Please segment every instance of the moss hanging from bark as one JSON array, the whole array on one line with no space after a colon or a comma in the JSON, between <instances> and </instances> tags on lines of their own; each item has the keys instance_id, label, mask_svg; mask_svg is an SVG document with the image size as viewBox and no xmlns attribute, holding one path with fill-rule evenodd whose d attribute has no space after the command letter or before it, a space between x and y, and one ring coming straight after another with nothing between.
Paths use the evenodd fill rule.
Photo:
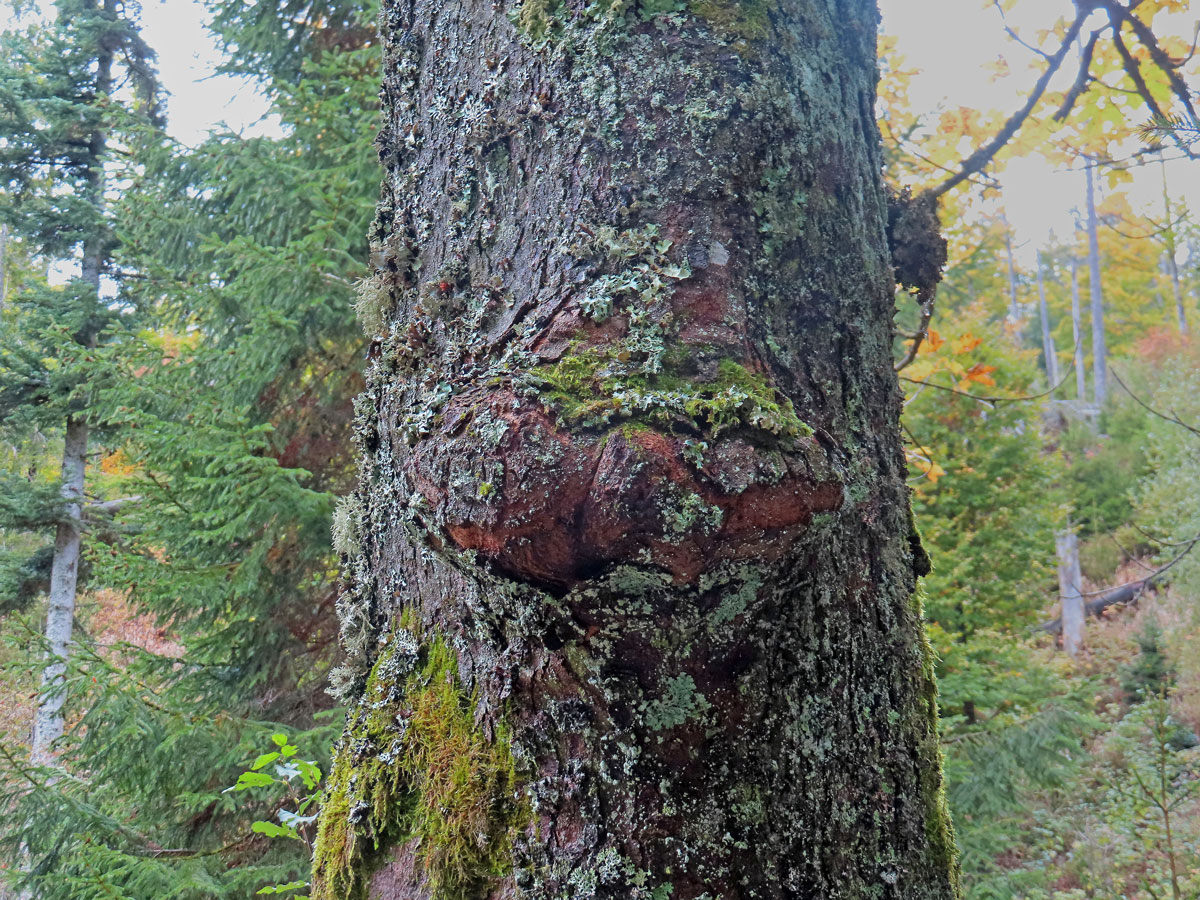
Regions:
<instances>
[{"instance_id":1,"label":"moss hanging from bark","mask_svg":"<svg viewBox=\"0 0 1200 900\"><path fill-rule=\"evenodd\" d=\"M363 698L351 715L329 782L314 860L314 897L318 900L356 900L367 896L371 876L385 861L392 846L414 841L434 896L446 900L467 900L491 879L510 872L512 835L529 821L529 810L514 799L518 781L507 731L499 728L490 738L473 721L477 698L462 690L454 650L439 636L419 650L408 630L394 632L372 669Z\"/></svg>"}]
</instances>

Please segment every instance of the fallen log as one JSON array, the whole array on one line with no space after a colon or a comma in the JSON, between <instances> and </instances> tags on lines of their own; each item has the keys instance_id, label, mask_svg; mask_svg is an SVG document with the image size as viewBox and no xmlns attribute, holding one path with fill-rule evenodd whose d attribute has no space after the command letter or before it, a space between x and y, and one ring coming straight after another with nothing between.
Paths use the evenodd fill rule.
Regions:
<instances>
[{"instance_id":1,"label":"fallen log","mask_svg":"<svg viewBox=\"0 0 1200 900\"><path fill-rule=\"evenodd\" d=\"M1098 594L1085 602L1085 609L1087 614L1099 617L1106 608L1118 605L1126 605L1136 600L1163 573L1159 572L1139 581L1132 582L1115 587ZM1062 629L1061 617L1036 626L1033 630L1053 634L1060 634Z\"/></svg>"}]
</instances>

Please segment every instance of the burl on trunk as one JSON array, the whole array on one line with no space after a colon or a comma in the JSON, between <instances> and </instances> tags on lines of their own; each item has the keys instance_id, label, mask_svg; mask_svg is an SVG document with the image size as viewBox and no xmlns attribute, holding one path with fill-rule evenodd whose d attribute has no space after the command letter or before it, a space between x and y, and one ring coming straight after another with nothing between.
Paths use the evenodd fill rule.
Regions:
<instances>
[{"instance_id":1,"label":"burl on trunk","mask_svg":"<svg viewBox=\"0 0 1200 900\"><path fill-rule=\"evenodd\" d=\"M927 562L911 527L891 356L893 293L874 106L876 9L868 0L523 0L386 0L384 122L377 146L386 172L373 238L375 272L362 284L359 312L372 340L367 389L359 401L360 489L340 506L334 532L347 572L341 607L347 662L334 679L351 708L322 813L313 893L324 898L954 898L957 864L941 791L934 688L914 581Z\"/></svg>"}]
</instances>

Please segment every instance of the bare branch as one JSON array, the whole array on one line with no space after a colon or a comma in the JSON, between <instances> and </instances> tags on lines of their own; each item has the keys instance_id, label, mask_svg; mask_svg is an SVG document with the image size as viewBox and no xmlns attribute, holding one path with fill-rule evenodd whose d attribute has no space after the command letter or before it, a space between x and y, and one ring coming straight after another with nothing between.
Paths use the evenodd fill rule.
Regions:
<instances>
[{"instance_id":1,"label":"bare branch","mask_svg":"<svg viewBox=\"0 0 1200 900\"><path fill-rule=\"evenodd\" d=\"M989 406L999 403L1014 402L1025 402L1043 398L1050 395L1062 387L1071 376L1066 376L1055 385L1047 390L1038 394L1013 397L986 397L973 394L947 386L937 384L932 382L919 380L900 375L899 379L911 383L963 396Z\"/></svg>"},{"instance_id":2,"label":"bare branch","mask_svg":"<svg viewBox=\"0 0 1200 900\"><path fill-rule=\"evenodd\" d=\"M924 341L928 335L929 325L933 314L935 297L930 297L920 305L920 317L918 326L911 338L911 343L908 350L903 358L895 364L894 370L898 372L904 369L914 361Z\"/></svg>"},{"instance_id":3,"label":"bare branch","mask_svg":"<svg viewBox=\"0 0 1200 900\"><path fill-rule=\"evenodd\" d=\"M1086 10L1080 9L1067 31L1059 48L1050 58L1046 68L1036 83L1024 106L1010 117L992 140L969 156L955 175L925 192L939 198L972 175L980 172L1017 132L1031 113L1043 95L1051 79L1057 71L1080 32L1084 21L1090 13L1090 9Z\"/></svg>"},{"instance_id":4,"label":"bare branch","mask_svg":"<svg viewBox=\"0 0 1200 900\"><path fill-rule=\"evenodd\" d=\"M1167 414L1154 409L1133 393L1120 377L1116 371L1110 368L1110 372L1116 381L1137 404L1153 415L1183 428L1196 436L1200 436L1200 429L1181 420L1174 412Z\"/></svg>"}]
</instances>

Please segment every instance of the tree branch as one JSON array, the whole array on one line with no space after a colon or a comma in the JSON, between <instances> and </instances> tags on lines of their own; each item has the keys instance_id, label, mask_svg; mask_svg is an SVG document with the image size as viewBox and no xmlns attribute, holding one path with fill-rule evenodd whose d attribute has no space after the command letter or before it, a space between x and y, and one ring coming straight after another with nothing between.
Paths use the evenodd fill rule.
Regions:
<instances>
[{"instance_id":1,"label":"tree branch","mask_svg":"<svg viewBox=\"0 0 1200 900\"><path fill-rule=\"evenodd\" d=\"M1017 132L1029 116L1045 92L1046 88L1081 31L1082 25L1091 11L1080 9L1068 29L1058 50L1050 57L1046 68L1036 83L1024 106L1010 117L992 140L969 156L955 175L925 192L938 198L974 174L979 173Z\"/></svg>"}]
</instances>

